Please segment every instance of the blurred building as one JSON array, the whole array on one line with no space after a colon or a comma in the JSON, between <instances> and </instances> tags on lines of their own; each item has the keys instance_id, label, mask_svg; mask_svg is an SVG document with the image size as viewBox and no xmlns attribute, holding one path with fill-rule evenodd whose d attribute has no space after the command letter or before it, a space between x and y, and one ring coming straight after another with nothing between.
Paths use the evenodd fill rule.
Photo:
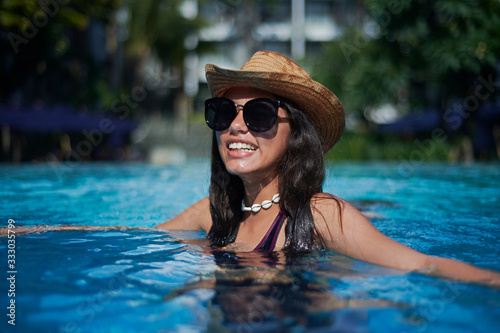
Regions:
<instances>
[{"instance_id":1,"label":"blurred building","mask_svg":"<svg viewBox=\"0 0 500 333\"><path fill-rule=\"evenodd\" d=\"M322 52L322 43L331 41L340 36L347 25L360 24L359 20L363 17L363 7L356 1L322 0L285 0L263 1L225 0L205 2L198 2L194 0L186 0L186 10L193 14L193 7L197 8L195 13L210 24L208 28L201 30L197 39L197 43L208 43L215 47L216 53L202 55L199 59L190 59L188 63L196 65L188 67L193 72L196 68L197 73L187 73L186 78L193 78L185 84L191 88L186 89L189 94L197 93L192 88L195 84L194 80L205 83L204 72L204 64L213 63L223 67L236 69L241 67L251 56L256 50L265 50L276 51L288 56L297 61L306 58L310 60L320 56Z\"/></svg>"},{"instance_id":2,"label":"blurred building","mask_svg":"<svg viewBox=\"0 0 500 333\"><path fill-rule=\"evenodd\" d=\"M208 62L227 68L238 69L258 50L276 51L288 56L297 61L306 60L310 62L321 58L323 44L341 36L346 26L362 24L364 10L358 1L336 0L276 0L266 1L226 0L210 1L184 0L181 9L182 16L189 19L200 18L207 23L207 27L199 31L197 35L186 38L184 46L188 51L184 60L183 81L184 103L178 104L174 111L175 119L155 118L151 120L148 132L141 144L150 147L150 155L163 155L149 160L171 160L172 150L177 157L177 148L181 148L187 155L197 147L204 152L211 151L208 145L212 134L203 124L201 129L188 122L192 112L203 109L202 101L208 97L204 68ZM168 131L151 130L159 124ZM199 50L213 50L209 52L195 52ZM192 145L186 147L187 142Z\"/></svg>"}]
</instances>

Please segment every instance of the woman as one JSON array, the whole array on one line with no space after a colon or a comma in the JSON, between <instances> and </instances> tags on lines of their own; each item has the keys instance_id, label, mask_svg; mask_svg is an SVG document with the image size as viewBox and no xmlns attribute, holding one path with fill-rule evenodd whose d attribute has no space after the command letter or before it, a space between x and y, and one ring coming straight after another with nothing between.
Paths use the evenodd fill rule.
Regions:
<instances>
[{"instance_id":1,"label":"woman","mask_svg":"<svg viewBox=\"0 0 500 333\"><path fill-rule=\"evenodd\" d=\"M282 250L291 254L323 249L375 264L404 270L421 272L460 280L500 286L500 274L450 259L429 256L411 249L383 235L356 209L344 200L322 192L322 185L325 175L323 155L339 141L344 129L344 111L337 97L324 86L312 80L306 71L293 61L278 53L260 50L239 70L228 70L210 64L206 66L206 76L213 98L206 101L205 117L208 125L213 131L211 178L209 196L192 205L177 217L156 227L171 230L204 230L213 246L240 251L255 250L275 251Z\"/></svg>"}]
</instances>

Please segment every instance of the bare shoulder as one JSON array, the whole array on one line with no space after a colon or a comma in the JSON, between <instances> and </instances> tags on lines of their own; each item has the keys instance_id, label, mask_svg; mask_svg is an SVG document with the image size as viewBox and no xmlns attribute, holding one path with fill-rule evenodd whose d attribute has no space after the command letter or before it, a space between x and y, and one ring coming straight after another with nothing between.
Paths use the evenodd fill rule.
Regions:
<instances>
[{"instance_id":1,"label":"bare shoulder","mask_svg":"<svg viewBox=\"0 0 500 333\"><path fill-rule=\"evenodd\" d=\"M311 202L311 207L315 210L325 210L331 209L333 204L334 205L333 209L334 208L340 209L347 202L343 199L334 195L327 193L317 193L312 197Z\"/></svg>"},{"instance_id":2,"label":"bare shoulder","mask_svg":"<svg viewBox=\"0 0 500 333\"><path fill-rule=\"evenodd\" d=\"M366 222L370 223L362 213L350 203L343 199L334 195L327 193L316 193L311 200L311 208L315 222L320 224L324 223L331 224L334 220L343 221L351 221ZM342 225L338 226L342 228Z\"/></svg>"},{"instance_id":3,"label":"bare shoulder","mask_svg":"<svg viewBox=\"0 0 500 333\"><path fill-rule=\"evenodd\" d=\"M369 227L373 227L366 217L347 201L339 197L326 193L317 193L311 200L311 209L316 229L324 244L329 250L345 253L345 241L346 233L355 225Z\"/></svg>"},{"instance_id":4,"label":"bare shoulder","mask_svg":"<svg viewBox=\"0 0 500 333\"><path fill-rule=\"evenodd\" d=\"M323 239L324 242L329 243L336 243L335 240L339 238L342 231L342 218L347 202L341 198L325 193L317 193L311 200L311 210L315 225L316 230L319 234L318 236Z\"/></svg>"},{"instance_id":5,"label":"bare shoulder","mask_svg":"<svg viewBox=\"0 0 500 333\"><path fill-rule=\"evenodd\" d=\"M192 205L185 210L179 215L173 219L159 225L154 228L158 228L170 230L189 230L204 231L208 233L212 225L212 221L210 211L210 205L209 198L205 197Z\"/></svg>"}]
</instances>

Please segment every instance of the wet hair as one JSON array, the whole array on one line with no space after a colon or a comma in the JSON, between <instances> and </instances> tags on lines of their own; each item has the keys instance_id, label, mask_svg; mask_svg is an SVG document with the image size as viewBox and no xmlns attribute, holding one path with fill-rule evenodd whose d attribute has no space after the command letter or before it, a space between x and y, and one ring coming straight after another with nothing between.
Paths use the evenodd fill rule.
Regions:
<instances>
[{"instance_id":1,"label":"wet hair","mask_svg":"<svg viewBox=\"0 0 500 333\"><path fill-rule=\"evenodd\" d=\"M281 107L287 112L290 126L290 135L287 141L284 155L278 166L277 170L279 177L280 208L288 217L285 229L286 241L284 251L290 253L299 253L310 252L318 249L314 234L318 236L311 210L311 198L318 193L322 193L322 187L325 177L325 171L321 141L313 124L307 115L293 104L280 98L282 102ZM210 208L213 224L208 234L208 238L213 246L220 247L227 245L235 241L243 214L241 210L241 203L244 196L244 184L238 176L232 175L227 171L219 153L216 137L214 131L212 143L211 177L209 191ZM323 242L320 238L320 248Z\"/></svg>"}]
</instances>

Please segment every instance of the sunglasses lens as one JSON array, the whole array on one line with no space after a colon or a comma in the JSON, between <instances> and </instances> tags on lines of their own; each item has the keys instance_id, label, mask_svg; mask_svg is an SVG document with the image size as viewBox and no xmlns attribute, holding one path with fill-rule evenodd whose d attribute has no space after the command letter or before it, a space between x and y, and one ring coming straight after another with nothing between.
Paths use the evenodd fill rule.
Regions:
<instances>
[{"instance_id":1,"label":"sunglasses lens","mask_svg":"<svg viewBox=\"0 0 500 333\"><path fill-rule=\"evenodd\" d=\"M270 130L274 125L277 119L277 113L279 104L278 101L273 100L264 98L260 98L249 101L245 106L243 115L248 128L256 132L264 132Z\"/></svg>"},{"instance_id":2,"label":"sunglasses lens","mask_svg":"<svg viewBox=\"0 0 500 333\"><path fill-rule=\"evenodd\" d=\"M279 105L279 101L266 98L258 98L247 102L244 107L243 112L243 116L246 124L249 129L255 132L264 132L270 130L276 122ZM218 97L205 100L205 117L207 125L213 130L220 131L228 129L235 118L237 114L237 110L233 101L229 99L221 97Z\"/></svg>"},{"instance_id":3,"label":"sunglasses lens","mask_svg":"<svg viewBox=\"0 0 500 333\"><path fill-rule=\"evenodd\" d=\"M205 119L207 124L212 130L219 131L227 129L236 116L236 109L234 104L231 100L222 98L213 98L205 101Z\"/></svg>"}]
</instances>

